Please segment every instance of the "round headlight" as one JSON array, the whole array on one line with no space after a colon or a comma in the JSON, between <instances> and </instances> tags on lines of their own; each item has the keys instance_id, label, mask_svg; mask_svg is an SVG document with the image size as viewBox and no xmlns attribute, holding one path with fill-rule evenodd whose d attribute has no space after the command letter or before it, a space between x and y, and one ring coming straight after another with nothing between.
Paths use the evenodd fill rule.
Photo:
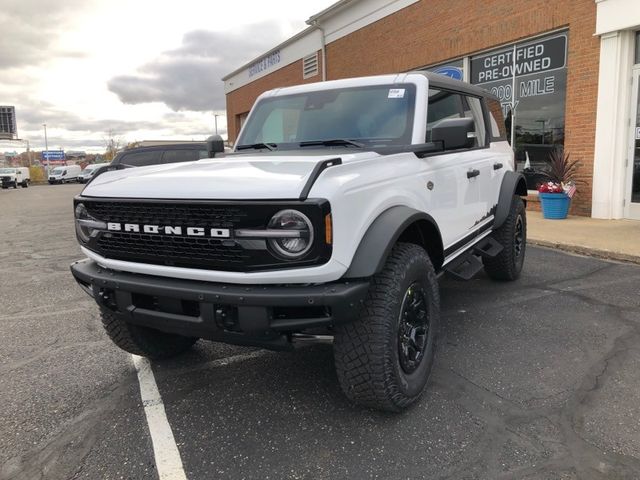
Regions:
<instances>
[{"instance_id":1,"label":"round headlight","mask_svg":"<svg viewBox=\"0 0 640 480\"><path fill-rule=\"evenodd\" d=\"M89 214L84 204L78 203L75 209L75 219L76 231L79 239L84 243L88 243L91 237L97 228L102 228L106 227L106 223L97 221L97 220Z\"/></svg>"},{"instance_id":2,"label":"round headlight","mask_svg":"<svg viewBox=\"0 0 640 480\"><path fill-rule=\"evenodd\" d=\"M274 237L269 239L269 244L274 251L282 256L288 258L297 258L301 257L309 251L313 245L314 233L313 226L309 218L302 213L296 210L282 210L273 216L268 225L269 230L282 230L282 237Z\"/></svg>"}]
</instances>

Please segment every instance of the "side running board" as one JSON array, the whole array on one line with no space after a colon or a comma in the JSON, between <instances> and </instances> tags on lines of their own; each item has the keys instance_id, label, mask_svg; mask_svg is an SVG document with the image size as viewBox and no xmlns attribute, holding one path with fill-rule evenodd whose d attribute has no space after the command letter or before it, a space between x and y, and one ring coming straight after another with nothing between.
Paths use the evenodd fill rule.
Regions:
<instances>
[{"instance_id":1,"label":"side running board","mask_svg":"<svg viewBox=\"0 0 640 480\"><path fill-rule=\"evenodd\" d=\"M444 271L456 279L466 281L472 278L483 269L482 258L492 258L498 255L503 250L503 246L492 237L488 236L479 242L470 250L454 260L444 268Z\"/></svg>"}]
</instances>

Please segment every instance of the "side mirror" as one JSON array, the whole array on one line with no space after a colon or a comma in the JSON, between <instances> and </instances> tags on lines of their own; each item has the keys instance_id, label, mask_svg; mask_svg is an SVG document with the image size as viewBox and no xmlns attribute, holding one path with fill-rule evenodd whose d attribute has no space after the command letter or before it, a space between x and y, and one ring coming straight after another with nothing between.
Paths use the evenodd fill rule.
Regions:
<instances>
[{"instance_id":1,"label":"side mirror","mask_svg":"<svg viewBox=\"0 0 640 480\"><path fill-rule=\"evenodd\" d=\"M213 135L208 138L206 142L207 146L208 158L214 158L217 153L222 153L225 151L224 146L224 142L221 136L217 135Z\"/></svg>"},{"instance_id":2,"label":"side mirror","mask_svg":"<svg viewBox=\"0 0 640 480\"><path fill-rule=\"evenodd\" d=\"M452 118L450 119L444 119L432 127L431 134L431 141L435 142L439 141L443 142L444 150L451 150L467 148L472 148L476 142L475 124L473 118Z\"/></svg>"}]
</instances>

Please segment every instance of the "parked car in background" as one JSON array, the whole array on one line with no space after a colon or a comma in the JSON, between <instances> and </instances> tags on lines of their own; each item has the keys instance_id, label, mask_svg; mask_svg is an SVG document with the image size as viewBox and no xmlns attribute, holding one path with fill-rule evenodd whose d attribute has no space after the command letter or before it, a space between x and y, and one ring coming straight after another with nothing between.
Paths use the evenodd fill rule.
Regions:
<instances>
[{"instance_id":1,"label":"parked car in background","mask_svg":"<svg viewBox=\"0 0 640 480\"><path fill-rule=\"evenodd\" d=\"M96 172L102 167L107 167L111 163L99 163L97 164L91 164L86 166L81 172L78 176L77 181L80 183L85 183L91 180Z\"/></svg>"},{"instance_id":2,"label":"parked car in background","mask_svg":"<svg viewBox=\"0 0 640 480\"><path fill-rule=\"evenodd\" d=\"M210 157L209 155L206 142L178 142L174 143L163 143L148 145L132 148L119 152L111 163L105 165L94 171L92 179L107 171L125 168L148 166L152 165L172 163L194 161Z\"/></svg>"},{"instance_id":3,"label":"parked car in background","mask_svg":"<svg viewBox=\"0 0 640 480\"><path fill-rule=\"evenodd\" d=\"M126 166L135 167L171 163L193 161L208 157L206 142L194 142L189 143L163 144L148 146L137 147L119 152L110 165L117 165L121 164Z\"/></svg>"},{"instance_id":4,"label":"parked car in background","mask_svg":"<svg viewBox=\"0 0 640 480\"><path fill-rule=\"evenodd\" d=\"M78 177L82 170L79 165L69 165L56 167L49 173L48 183L52 184L73 182L77 181Z\"/></svg>"},{"instance_id":5,"label":"parked car in background","mask_svg":"<svg viewBox=\"0 0 640 480\"><path fill-rule=\"evenodd\" d=\"M15 188L19 185L24 188L27 188L31 180L29 169L25 167L9 167L5 168L0 168L0 183L3 189L11 187Z\"/></svg>"}]
</instances>

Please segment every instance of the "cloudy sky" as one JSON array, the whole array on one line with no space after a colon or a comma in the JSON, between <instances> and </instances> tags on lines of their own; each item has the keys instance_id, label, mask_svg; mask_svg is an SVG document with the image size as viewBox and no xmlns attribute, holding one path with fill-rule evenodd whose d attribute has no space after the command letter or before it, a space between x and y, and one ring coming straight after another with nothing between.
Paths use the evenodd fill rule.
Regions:
<instances>
[{"instance_id":1,"label":"cloudy sky","mask_svg":"<svg viewBox=\"0 0 640 480\"><path fill-rule=\"evenodd\" d=\"M214 131L214 114L224 114L225 104L221 77L254 58L305 27L304 20L335 2L331 0L179 0L2 0L0 11L0 105L15 105L19 137L29 140L32 149L44 149L43 123L47 124L49 148L102 152L110 131L123 142L151 139L204 139ZM0 151L24 151L21 144L0 141ZM226 134L226 117L218 117L219 133Z\"/></svg>"}]
</instances>

